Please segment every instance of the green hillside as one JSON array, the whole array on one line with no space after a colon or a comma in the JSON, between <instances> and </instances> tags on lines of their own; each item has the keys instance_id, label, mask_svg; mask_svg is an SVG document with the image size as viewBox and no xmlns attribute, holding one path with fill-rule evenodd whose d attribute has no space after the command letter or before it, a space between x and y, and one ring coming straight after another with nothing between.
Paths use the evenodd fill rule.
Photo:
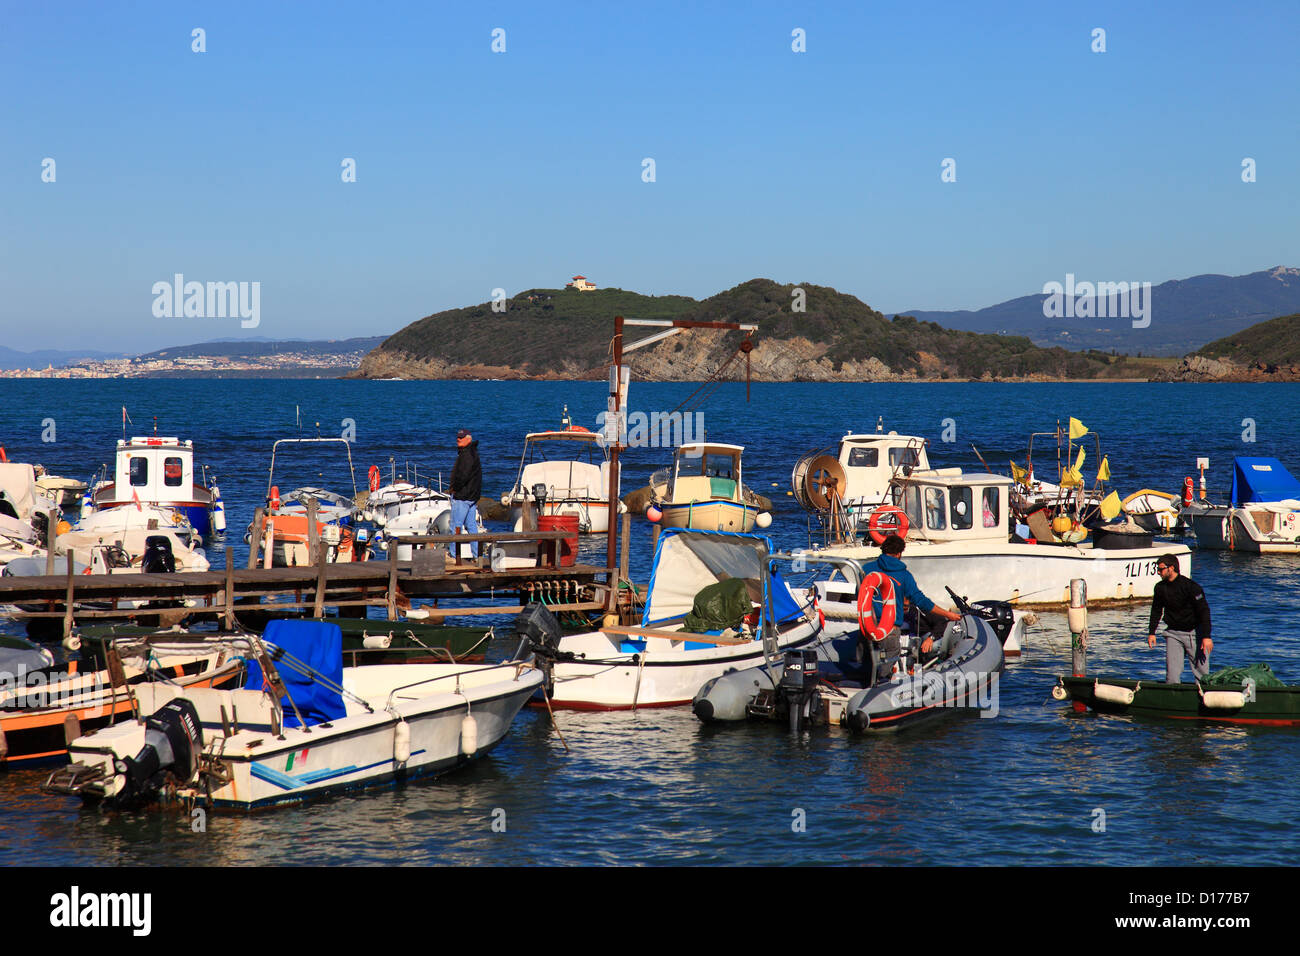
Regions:
<instances>
[{"instance_id":1,"label":"green hillside","mask_svg":"<svg viewBox=\"0 0 1300 956\"><path fill-rule=\"evenodd\" d=\"M1282 365L1300 365L1300 312L1260 322L1241 331L1214 341L1200 349L1196 354L1211 358L1227 359L1242 365L1261 363L1267 366Z\"/></svg>"}]
</instances>

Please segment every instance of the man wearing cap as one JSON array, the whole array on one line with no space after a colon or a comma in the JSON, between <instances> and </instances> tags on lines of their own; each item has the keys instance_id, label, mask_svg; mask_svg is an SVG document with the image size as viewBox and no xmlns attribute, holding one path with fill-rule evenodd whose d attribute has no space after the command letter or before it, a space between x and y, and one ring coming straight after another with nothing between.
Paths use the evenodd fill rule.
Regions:
<instances>
[{"instance_id":1,"label":"man wearing cap","mask_svg":"<svg viewBox=\"0 0 1300 956\"><path fill-rule=\"evenodd\" d=\"M1166 683L1180 683L1185 662L1190 663L1195 678L1208 676L1208 658L1213 648L1210 611L1202 588L1188 577L1180 576L1177 555L1166 554L1157 559L1157 571L1162 580L1155 584L1151 610L1148 641L1149 647L1154 648L1157 642L1156 630L1162 616L1166 625Z\"/></svg>"},{"instance_id":2,"label":"man wearing cap","mask_svg":"<svg viewBox=\"0 0 1300 956\"><path fill-rule=\"evenodd\" d=\"M476 506L481 493L482 478L480 461L477 450L478 443L466 429L460 429L457 434L458 455L451 474L451 525L454 533L463 527L470 535L480 533ZM476 559L478 555L478 542L470 542L471 555Z\"/></svg>"}]
</instances>

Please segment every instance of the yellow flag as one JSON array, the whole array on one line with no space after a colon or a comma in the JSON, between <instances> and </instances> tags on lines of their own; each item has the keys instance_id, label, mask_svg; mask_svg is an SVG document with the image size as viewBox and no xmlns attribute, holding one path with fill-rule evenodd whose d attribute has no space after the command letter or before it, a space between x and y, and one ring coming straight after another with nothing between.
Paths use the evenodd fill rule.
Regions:
<instances>
[{"instance_id":1,"label":"yellow flag","mask_svg":"<svg viewBox=\"0 0 1300 956\"><path fill-rule=\"evenodd\" d=\"M1081 447L1078 452L1074 465L1064 470L1060 484L1065 487L1073 487L1082 484L1082 466L1086 457L1086 453L1085 449Z\"/></svg>"},{"instance_id":2,"label":"yellow flag","mask_svg":"<svg viewBox=\"0 0 1300 956\"><path fill-rule=\"evenodd\" d=\"M1107 481L1111 479L1111 475L1108 464L1108 457L1104 456L1098 472L1097 479L1100 483L1102 481Z\"/></svg>"},{"instance_id":3,"label":"yellow flag","mask_svg":"<svg viewBox=\"0 0 1300 956\"><path fill-rule=\"evenodd\" d=\"M1088 433L1088 428L1076 418L1071 417L1069 420L1069 440L1075 440L1082 437Z\"/></svg>"},{"instance_id":4,"label":"yellow flag","mask_svg":"<svg viewBox=\"0 0 1300 956\"><path fill-rule=\"evenodd\" d=\"M1101 501L1099 507L1102 518L1108 521L1119 515L1121 508L1121 502L1117 492L1112 492Z\"/></svg>"},{"instance_id":5,"label":"yellow flag","mask_svg":"<svg viewBox=\"0 0 1300 956\"><path fill-rule=\"evenodd\" d=\"M1013 459L1010 463L1010 467L1013 479L1018 483L1025 484L1028 474L1026 470L1017 466Z\"/></svg>"},{"instance_id":6,"label":"yellow flag","mask_svg":"<svg viewBox=\"0 0 1300 956\"><path fill-rule=\"evenodd\" d=\"M1072 470L1081 476L1082 466L1086 457L1086 450L1082 447L1080 447Z\"/></svg>"}]
</instances>

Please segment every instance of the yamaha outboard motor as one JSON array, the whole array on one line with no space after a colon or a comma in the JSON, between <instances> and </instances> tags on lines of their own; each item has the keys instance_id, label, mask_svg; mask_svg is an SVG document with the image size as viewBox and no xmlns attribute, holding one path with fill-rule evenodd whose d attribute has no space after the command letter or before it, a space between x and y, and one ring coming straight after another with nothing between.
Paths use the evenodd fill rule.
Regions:
<instances>
[{"instance_id":1,"label":"yamaha outboard motor","mask_svg":"<svg viewBox=\"0 0 1300 956\"><path fill-rule=\"evenodd\" d=\"M1008 602L998 601L982 601L970 604L971 610L989 623L1000 640L1004 644L1014 625L1014 619L1012 607Z\"/></svg>"},{"instance_id":2,"label":"yamaha outboard motor","mask_svg":"<svg viewBox=\"0 0 1300 956\"><path fill-rule=\"evenodd\" d=\"M540 482L533 485L531 490L536 502L537 513L540 517L544 511L544 507L547 496L547 488L546 484Z\"/></svg>"},{"instance_id":3,"label":"yamaha outboard motor","mask_svg":"<svg viewBox=\"0 0 1300 956\"><path fill-rule=\"evenodd\" d=\"M819 678L817 652L813 650L786 651L779 691L788 709L789 727L792 732L800 732L806 720L811 720L815 715L820 701L818 691Z\"/></svg>"},{"instance_id":4,"label":"yamaha outboard motor","mask_svg":"<svg viewBox=\"0 0 1300 956\"><path fill-rule=\"evenodd\" d=\"M550 652L557 650L562 633L559 623L549 608L540 603L533 603L528 605L524 611L517 615L514 627L521 640L529 642L535 651Z\"/></svg>"},{"instance_id":5,"label":"yamaha outboard motor","mask_svg":"<svg viewBox=\"0 0 1300 956\"><path fill-rule=\"evenodd\" d=\"M115 807L137 806L152 801L170 777L183 784L192 781L198 773L198 763L203 745L201 725L194 703L184 698L176 698L157 711L146 720L145 744L134 758L120 758L115 761L115 772L126 777L122 789L108 802Z\"/></svg>"},{"instance_id":6,"label":"yamaha outboard motor","mask_svg":"<svg viewBox=\"0 0 1300 956\"><path fill-rule=\"evenodd\" d=\"M147 536L145 542L146 547L142 559L141 569L143 573L174 573L176 569L175 560L170 541L167 537L159 535Z\"/></svg>"}]
</instances>

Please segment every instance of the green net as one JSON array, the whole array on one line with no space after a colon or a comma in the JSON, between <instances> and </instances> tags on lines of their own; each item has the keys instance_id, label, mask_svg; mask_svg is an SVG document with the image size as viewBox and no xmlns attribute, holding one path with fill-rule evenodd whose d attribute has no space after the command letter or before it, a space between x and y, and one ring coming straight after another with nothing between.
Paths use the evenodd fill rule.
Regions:
<instances>
[{"instance_id":1,"label":"green net","mask_svg":"<svg viewBox=\"0 0 1300 956\"><path fill-rule=\"evenodd\" d=\"M1253 679L1257 688L1281 688L1287 686L1274 673L1268 663L1258 663L1246 666L1226 668L1212 673L1200 681L1204 687L1224 687L1239 688L1247 678Z\"/></svg>"},{"instance_id":2,"label":"green net","mask_svg":"<svg viewBox=\"0 0 1300 956\"><path fill-rule=\"evenodd\" d=\"M750 613L752 607L744 578L729 578L704 588L696 594L691 612L686 615L683 627L685 631L701 634L711 631L720 631L729 628L738 628L745 616Z\"/></svg>"}]
</instances>

